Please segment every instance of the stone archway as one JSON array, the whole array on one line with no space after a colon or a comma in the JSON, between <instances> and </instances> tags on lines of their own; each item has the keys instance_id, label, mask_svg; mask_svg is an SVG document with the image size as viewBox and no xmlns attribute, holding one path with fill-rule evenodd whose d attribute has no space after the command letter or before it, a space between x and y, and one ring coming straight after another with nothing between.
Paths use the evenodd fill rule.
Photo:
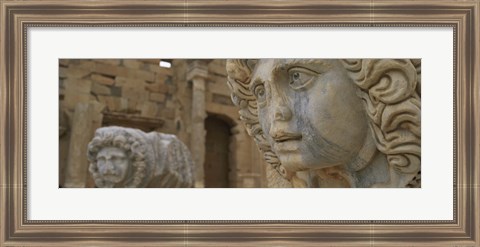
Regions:
<instances>
[{"instance_id":1,"label":"stone archway","mask_svg":"<svg viewBox=\"0 0 480 247\"><path fill-rule=\"evenodd\" d=\"M230 169L229 158L230 131L231 127L227 122L218 117L210 114L205 121L206 138L205 145L206 150L205 151L204 176L204 183L206 188L225 188L230 187L229 178Z\"/></svg>"}]
</instances>

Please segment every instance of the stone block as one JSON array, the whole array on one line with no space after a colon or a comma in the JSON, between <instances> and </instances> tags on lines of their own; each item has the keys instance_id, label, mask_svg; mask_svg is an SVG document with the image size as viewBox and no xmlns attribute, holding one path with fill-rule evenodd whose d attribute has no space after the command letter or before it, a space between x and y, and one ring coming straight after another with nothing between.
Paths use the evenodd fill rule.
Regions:
<instances>
[{"instance_id":1,"label":"stone block","mask_svg":"<svg viewBox=\"0 0 480 247\"><path fill-rule=\"evenodd\" d=\"M243 184L242 188L255 188L256 186L255 179L251 177L244 177L243 180Z\"/></svg>"},{"instance_id":2,"label":"stone block","mask_svg":"<svg viewBox=\"0 0 480 247\"><path fill-rule=\"evenodd\" d=\"M137 60L147 64L155 65L159 65L160 59L139 59Z\"/></svg>"},{"instance_id":3,"label":"stone block","mask_svg":"<svg viewBox=\"0 0 480 247\"><path fill-rule=\"evenodd\" d=\"M229 105L233 106L234 105L230 97L230 96L223 95L217 94L213 94L212 97L212 101L215 103L225 105Z\"/></svg>"},{"instance_id":4,"label":"stone block","mask_svg":"<svg viewBox=\"0 0 480 247\"><path fill-rule=\"evenodd\" d=\"M64 67L68 67L69 63L69 59L59 59L59 66Z\"/></svg>"},{"instance_id":5,"label":"stone block","mask_svg":"<svg viewBox=\"0 0 480 247\"><path fill-rule=\"evenodd\" d=\"M139 79L129 78L121 76L117 76L116 78L115 76L115 85L120 87L126 84L132 84L143 85L145 82L145 80Z\"/></svg>"},{"instance_id":6,"label":"stone block","mask_svg":"<svg viewBox=\"0 0 480 247\"><path fill-rule=\"evenodd\" d=\"M99 74L93 74L92 73L91 78L94 82L97 82L104 85L110 86L114 84L115 82L115 80L111 77L104 76Z\"/></svg>"},{"instance_id":7,"label":"stone block","mask_svg":"<svg viewBox=\"0 0 480 247\"><path fill-rule=\"evenodd\" d=\"M159 102L164 102L166 98L166 95L161 93L150 93L150 97L148 98L152 101Z\"/></svg>"},{"instance_id":8,"label":"stone block","mask_svg":"<svg viewBox=\"0 0 480 247\"><path fill-rule=\"evenodd\" d=\"M93 83L91 92L96 95L110 95L111 93L111 91L109 87L102 85L98 83Z\"/></svg>"},{"instance_id":9,"label":"stone block","mask_svg":"<svg viewBox=\"0 0 480 247\"><path fill-rule=\"evenodd\" d=\"M174 120L166 119L161 129L162 132L169 133L173 134L176 133L175 124Z\"/></svg>"},{"instance_id":10,"label":"stone block","mask_svg":"<svg viewBox=\"0 0 480 247\"><path fill-rule=\"evenodd\" d=\"M142 103L141 112L141 116L153 118L156 117L156 116L158 112L158 104L153 102L146 101Z\"/></svg>"},{"instance_id":11,"label":"stone block","mask_svg":"<svg viewBox=\"0 0 480 247\"><path fill-rule=\"evenodd\" d=\"M167 108L177 108L178 104L175 104L173 100L167 100L166 105Z\"/></svg>"},{"instance_id":12,"label":"stone block","mask_svg":"<svg viewBox=\"0 0 480 247\"><path fill-rule=\"evenodd\" d=\"M128 68L137 69L141 68L143 65L143 63L137 60L133 59L127 59L123 60L123 65Z\"/></svg>"},{"instance_id":13,"label":"stone block","mask_svg":"<svg viewBox=\"0 0 480 247\"><path fill-rule=\"evenodd\" d=\"M164 108L160 110L160 112L159 116L163 118L170 119L171 119L171 120L175 118L175 110L171 108Z\"/></svg>"},{"instance_id":14,"label":"stone block","mask_svg":"<svg viewBox=\"0 0 480 247\"><path fill-rule=\"evenodd\" d=\"M150 84L145 86L146 90L147 90L151 92L160 93L164 93L164 94L168 92L169 90L169 89L168 85L159 82L159 83Z\"/></svg>"},{"instance_id":15,"label":"stone block","mask_svg":"<svg viewBox=\"0 0 480 247\"><path fill-rule=\"evenodd\" d=\"M135 69L127 69L127 73L126 77L130 78L139 79L146 81L154 82L155 78L155 74L153 72L141 70Z\"/></svg>"},{"instance_id":16,"label":"stone block","mask_svg":"<svg viewBox=\"0 0 480 247\"><path fill-rule=\"evenodd\" d=\"M95 65L96 63L93 61L89 60L85 60L81 59L79 63L75 64L70 64L70 67L75 68L85 69L90 71L94 71Z\"/></svg>"},{"instance_id":17,"label":"stone block","mask_svg":"<svg viewBox=\"0 0 480 247\"><path fill-rule=\"evenodd\" d=\"M205 94L205 102L209 102L209 103L213 101L213 97L212 93L208 92Z\"/></svg>"},{"instance_id":18,"label":"stone block","mask_svg":"<svg viewBox=\"0 0 480 247\"><path fill-rule=\"evenodd\" d=\"M225 95L228 95L228 97L231 93L227 83L226 84L227 78L225 77L216 76L212 75L209 75L209 79L207 85L207 90L213 93Z\"/></svg>"},{"instance_id":19,"label":"stone block","mask_svg":"<svg viewBox=\"0 0 480 247\"><path fill-rule=\"evenodd\" d=\"M165 74L155 73L155 78L154 82L157 83L161 83L165 84L169 76Z\"/></svg>"},{"instance_id":20,"label":"stone block","mask_svg":"<svg viewBox=\"0 0 480 247\"><path fill-rule=\"evenodd\" d=\"M118 76L127 77L128 71L128 69L123 67L113 65L109 64L101 63L97 62L94 69L94 72L101 74L116 77L114 76Z\"/></svg>"},{"instance_id":21,"label":"stone block","mask_svg":"<svg viewBox=\"0 0 480 247\"><path fill-rule=\"evenodd\" d=\"M112 96L121 97L122 95L122 88L117 86L112 86L111 89L111 94Z\"/></svg>"},{"instance_id":22,"label":"stone block","mask_svg":"<svg viewBox=\"0 0 480 247\"><path fill-rule=\"evenodd\" d=\"M213 113L222 114L227 116L231 119L235 120L236 121L239 119L238 110L236 107L228 105L224 105L208 102L207 101L206 107L206 111Z\"/></svg>"},{"instance_id":23,"label":"stone block","mask_svg":"<svg viewBox=\"0 0 480 247\"><path fill-rule=\"evenodd\" d=\"M226 77L227 73L226 68L226 64L225 60L221 59L223 60L215 60L209 63L208 68L210 74L214 74L221 75Z\"/></svg>"},{"instance_id":24,"label":"stone block","mask_svg":"<svg viewBox=\"0 0 480 247\"><path fill-rule=\"evenodd\" d=\"M67 78L68 68L64 67L59 67L59 78Z\"/></svg>"},{"instance_id":25,"label":"stone block","mask_svg":"<svg viewBox=\"0 0 480 247\"><path fill-rule=\"evenodd\" d=\"M112 65L116 65L116 66L121 64L121 59L97 59L96 61L100 63L102 63Z\"/></svg>"},{"instance_id":26,"label":"stone block","mask_svg":"<svg viewBox=\"0 0 480 247\"><path fill-rule=\"evenodd\" d=\"M64 106L69 110L73 110L78 103L84 103L89 101L90 99L90 94L84 93L79 93L72 91L65 91L64 102Z\"/></svg>"},{"instance_id":27,"label":"stone block","mask_svg":"<svg viewBox=\"0 0 480 247\"><path fill-rule=\"evenodd\" d=\"M121 111L121 101L119 97L107 96L99 95L98 98L99 102L105 104L109 112L116 112Z\"/></svg>"},{"instance_id":28,"label":"stone block","mask_svg":"<svg viewBox=\"0 0 480 247\"><path fill-rule=\"evenodd\" d=\"M92 82L91 80L81 79L75 79L67 78L69 79L65 79L63 83L66 90L67 91L71 91L81 93L90 93Z\"/></svg>"},{"instance_id":29,"label":"stone block","mask_svg":"<svg viewBox=\"0 0 480 247\"><path fill-rule=\"evenodd\" d=\"M127 108L126 112L129 113L133 114L140 113L142 109L142 105L140 104L138 99L127 99Z\"/></svg>"},{"instance_id":30,"label":"stone block","mask_svg":"<svg viewBox=\"0 0 480 247\"><path fill-rule=\"evenodd\" d=\"M148 91L143 87L139 85L130 84L126 84L122 89L122 97L128 98L129 99L144 100L148 99Z\"/></svg>"},{"instance_id":31,"label":"stone block","mask_svg":"<svg viewBox=\"0 0 480 247\"><path fill-rule=\"evenodd\" d=\"M63 75L67 78L72 79L81 79L86 77L90 75L91 73L91 71L86 69L72 67L68 67L64 72L65 74Z\"/></svg>"},{"instance_id":32,"label":"stone block","mask_svg":"<svg viewBox=\"0 0 480 247\"><path fill-rule=\"evenodd\" d=\"M170 94L174 94L176 91L176 87L172 85L168 85L168 93Z\"/></svg>"}]
</instances>

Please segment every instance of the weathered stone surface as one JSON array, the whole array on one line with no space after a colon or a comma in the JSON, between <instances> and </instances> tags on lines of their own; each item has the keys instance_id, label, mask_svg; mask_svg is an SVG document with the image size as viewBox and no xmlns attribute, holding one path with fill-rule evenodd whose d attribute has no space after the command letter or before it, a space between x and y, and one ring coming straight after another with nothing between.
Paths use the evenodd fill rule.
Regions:
<instances>
[{"instance_id":1,"label":"weathered stone surface","mask_svg":"<svg viewBox=\"0 0 480 247\"><path fill-rule=\"evenodd\" d=\"M140 67L144 64L143 63L137 60L133 59L127 59L123 61L123 64L128 68L137 69L142 68Z\"/></svg>"},{"instance_id":2,"label":"weathered stone surface","mask_svg":"<svg viewBox=\"0 0 480 247\"><path fill-rule=\"evenodd\" d=\"M92 87L91 92L96 95L110 95L111 93L111 91L109 87L96 83L93 83Z\"/></svg>"},{"instance_id":3,"label":"weathered stone surface","mask_svg":"<svg viewBox=\"0 0 480 247\"><path fill-rule=\"evenodd\" d=\"M153 65L158 67L159 63L161 59L139 59L139 61L140 61L147 64Z\"/></svg>"},{"instance_id":4,"label":"weathered stone surface","mask_svg":"<svg viewBox=\"0 0 480 247\"><path fill-rule=\"evenodd\" d=\"M65 73L64 70L65 69L61 70L61 74L71 79L81 79L86 77L91 74L91 71L87 69L73 67L68 69L68 74Z\"/></svg>"},{"instance_id":5,"label":"weathered stone surface","mask_svg":"<svg viewBox=\"0 0 480 247\"><path fill-rule=\"evenodd\" d=\"M208 87L208 91L212 92L213 93L225 95L230 95L230 91L227 84L225 82L225 77L215 76L216 75L211 75L209 79Z\"/></svg>"},{"instance_id":6,"label":"weathered stone surface","mask_svg":"<svg viewBox=\"0 0 480 247\"><path fill-rule=\"evenodd\" d=\"M98 59L97 62L111 65L119 65L121 62L121 60L117 59Z\"/></svg>"},{"instance_id":7,"label":"weathered stone surface","mask_svg":"<svg viewBox=\"0 0 480 247\"><path fill-rule=\"evenodd\" d=\"M112 85L116 82L115 81L113 78L97 74L93 74L92 73L91 78L93 81L103 85L111 86Z\"/></svg>"},{"instance_id":8,"label":"weathered stone surface","mask_svg":"<svg viewBox=\"0 0 480 247\"><path fill-rule=\"evenodd\" d=\"M192 80L192 95L191 130L191 148L193 160L197 166L196 173L197 183L195 187L204 187L205 185L203 180L204 174L205 146L205 140L206 132L204 122L207 115L205 107L205 87L206 82L205 81L208 75L207 67L204 60L193 60L189 65L189 69L187 73L187 80Z\"/></svg>"},{"instance_id":9,"label":"weathered stone surface","mask_svg":"<svg viewBox=\"0 0 480 247\"><path fill-rule=\"evenodd\" d=\"M142 85L136 85L132 83L133 84L126 84L123 88L122 92L122 96L128 99L143 100L148 99L148 91L143 88Z\"/></svg>"},{"instance_id":10,"label":"weathered stone surface","mask_svg":"<svg viewBox=\"0 0 480 247\"><path fill-rule=\"evenodd\" d=\"M59 90L60 106L73 116L75 106L79 103L93 101L97 101L107 106L103 113L105 126L118 125L141 129L145 131L157 130L163 133L171 133L177 135L182 141L190 146L199 146L202 141L191 137L192 130L192 103L193 93L192 82L187 81L187 73L193 66L188 66L192 60L172 59L172 68L164 68L159 66L160 59L113 59L109 61L94 59L61 59L59 69ZM233 126L243 127L239 119L237 107L230 105L221 105L226 102L224 97L214 98L213 93L228 96L230 92L225 83L226 79L225 60L201 60L204 64L201 76L206 76L204 79L207 84L203 92L196 92L204 94L204 108L202 116L215 115ZM250 137L238 138L236 133L230 137L231 143L227 148L230 154L229 163L224 165L231 169L228 185L234 187L252 184L252 178L255 185L261 184L261 174L253 175L244 175L255 173L255 166L260 172L264 166L262 156L258 154L255 145L245 145L245 142L254 143ZM69 146L77 140L63 137L60 148L65 157L62 161L62 167L67 165ZM154 124L144 124L145 119L162 122L156 129ZM74 79L78 76L78 71L90 71L80 79ZM135 77L139 75L132 70L148 71L145 76ZM61 173L60 185L64 188L65 172ZM91 187L93 179L88 175L87 187ZM108 117L116 114L124 115L123 119ZM108 95L105 87L98 87L94 84L108 87L111 91ZM202 184L205 177L199 176L198 184ZM196 148L201 156L202 148ZM124 96L124 92L131 93L128 97ZM204 144L204 153L209 150ZM153 81L146 81L151 79L152 72L154 76ZM147 101L157 105L143 103ZM146 116L156 114L150 118Z\"/></svg>"},{"instance_id":11,"label":"weathered stone surface","mask_svg":"<svg viewBox=\"0 0 480 247\"><path fill-rule=\"evenodd\" d=\"M101 125L102 116L101 112L105 106L97 102L93 101L88 103L78 103L73 116L71 130L70 140L76 140L70 143L68 154L68 158L65 177L64 187L74 188L85 187L88 170L88 163L85 154L87 151L87 145L93 136L94 131Z\"/></svg>"},{"instance_id":12,"label":"weathered stone surface","mask_svg":"<svg viewBox=\"0 0 480 247\"><path fill-rule=\"evenodd\" d=\"M239 120L238 111L238 109L232 105L227 105L217 104L213 102L210 102L206 104L206 107L209 111L210 112L225 115L232 119L233 120Z\"/></svg>"},{"instance_id":13,"label":"weathered stone surface","mask_svg":"<svg viewBox=\"0 0 480 247\"><path fill-rule=\"evenodd\" d=\"M225 60L215 60L210 63L209 63L208 67L209 73L213 75L217 75L226 76L227 74L225 68Z\"/></svg>"},{"instance_id":14,"label":"weathered stone surface","mask_svg":"<svg viewBox=\"0 0 480 247\"><path fill-rule=\"evenodd\" d=\"M127 100L127 108L126 112L131 113L140 113L142 105L140 103L140 99L136 99L130 98L125 100Z\"/></svg>"},{"instance_id":15,"label":"weathered stone surface","mask_svg":"<svg viewBox=\"0 0 480 247\"><path fill-rule=\"evenodd\" d=\"M89 170L93 177L97 187L109 188L116 187L192 187L194 183L194 166L189 152L185 145L173 135L165 134L154 132L146 133L136 129L111 126L113 127L98 128L92 141L88 145L88 159L90 163Z\"/></svg>"},{"instance_id":16,"label":"weathered stone surface","mask_svg":"<svg viewBox=\"0 0 480 247\"><path fill-rule=\"evenodd\" d=\"M116 76L127 77L128 72L128 68L112 65L111 64L99 63L97 62L94 68L94 72L96 72L100 74L111 76Z\"/></svg>"},{"instance_id":17,"label":"weathered stone surface","mask_svg":"<svg viewBox=\"0 0 480 247\"><path fill-rule=\"evenodd\" d=\"M228 97L224 95L217 94L213 93L215 94L212 94L212 101L215 103L225 105L233 105L231 101L230 97Z\"/></svg>"},{"instance_id":18,"label":"weathered stone surface","mask_svg":"<svg viewBox=\"0 0 480 247\"><path fill-rule=\"evenodd\" d=\"M95 68L96 64L94 61L88 60L82 60L80 63L72 64L69 65L69 68L77 68L91 71L93 72ZM76 60L71 60L74 61Z\"/></svg>"},{"instance_id":19,"label":"weathered stone surface","mask_svg":"<svg viewBox=\"0 0 480 247\"><path fill-rule=\"evenodd\" d=\"M70 79L70 78L64 80L64 85L66 90L69 91L80 93L90 93L92 81L91 80L81 79Z\"/></svg>"},{"instance_id":20,"label":"weathered stone surface","mask_svg":"<svg viewBox=\"0 0 480 247\"><path fill-rule=\"evenodd\" d=\"M78 103L87 103L90 99L90 94L92 83L90 80L76 79L65 79L63 83L64 85L64 105L67 109L72 110L75 108Z\"/></svg>"},{"instance_id":21,"label":"weathered stone surface","mask_svg":"<svg viewBox=\"0 0 480 247\"><path fill-rule=\"evenodd\" d=\"M362 60L296 59L262 59L258 60L227 60L228 84L232 91L232 100L240 109L239 113L247 128L248 133L253 136L266 160L276 172L269 171L268 177L281 187L290 184L294 187L420 187L420 96L419 92L420 82L419 62L406 59L366 59Z\"/></svg>"},{"instance_id":22,"label":"weathered stone surface","mask_svg":"<svg viewBox=\"0 0 480 247\"><path fill-rule=\"evenodd\" d=\"M141 109L141 116L150 117L156 117L157 114L159 109L158 108L158 104L154 102L146 101L145 100L142 104Z\"/></svg>"},{"instance_id":23,"label":"weathered stone surface","mask_svg":"<svg viewBox=\"0 0 480 247\"><path fill-rule=\"evenodd\" d=\"M67 73L68 69L64 67L59 67L59 78L63 79L66 78L67 78Z\"/></svg>"},{"instance_id":24,"label":"weathered stone surface","mask_svg":"<svg viewBox=\"0 0 480 247\"><path fill-rule=\"evenodd\" d=\"M121 87L125 85L126 84L133 84L142 85L146 82L144 80L132 78L129 78L121 76L117 76L116 78L115 76L115 85Z\"/></svg>"},{"instance_id":25,"label":"weathered stone surface","mask_svg":"<svg viewBox=\"0 0 480 247\"><path fill-rule=\"evenodd\" d=\"M122 100L118 97L110 96L105 96L99 95L98 98L99 102L103 103L107 108L110 111L114 111L112 112L120 111L122 110L121 101Z\"/></svg>"},{"instance_id":26,"label":"weathered stone surface","mask_svg":"<svg viewBox=\"0 0 480 247\"><path fill-rule=\"evenodd\" d=\"M148 98L152 101L159 102L164 102L166 98L166 94L160 93L150 93L150 97Z\"/></svg>"},{"instance_id":27,"label":"weathered stone surface","mask_svg":"<svg viewBox=\"0 0 480 247\"><path fill-rule=\"evenodd\" d=\"M62 67L67 67L69 64L69 59L59 59L59 65Z\"/></svg>"},{"instance_id":28,"label":"weathered stone surface","mask_svg":"<svg viewBox=\"0 0 480 247\"><path fill-rule=\"evenodd\" d=\"M130 70L130 74L129 72L130 77L138 79L140 79L144 80L148 82L154 82L155 80L155 73L149 71L139 70Z\"/></svg>"},{"instance_id":29,"label":"weathered stone surface","mask_svg":"<svg viewBox=\"0 0 480 247\"><path fill-rule=\"evenodd\" d=\"M175 115L175 113L174 109L168 108L164 108L162 109L161 110L161 115L168 119L174 119Z\"/></svg>"},{"instance_id":30,"label":"weathered stone surface","mask_svg":"<svg viewBox=\"0 0 480 247\"><path fill-rule=\"evenodd\" d=\"M145 85L145 89L151 92L160 93L164 93L164 94L168 92L169 88L167 87L169 86L163 83L159 82L157 83Z\"/></svg>"}]
</instances>

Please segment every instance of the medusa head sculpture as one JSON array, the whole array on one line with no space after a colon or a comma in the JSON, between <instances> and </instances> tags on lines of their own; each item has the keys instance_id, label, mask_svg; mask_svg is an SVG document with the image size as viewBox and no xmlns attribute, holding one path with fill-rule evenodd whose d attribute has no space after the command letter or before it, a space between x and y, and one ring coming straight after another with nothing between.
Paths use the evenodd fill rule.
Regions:
<instances>
[{"instance_id":1,"label":"medusa head sculpture","mask_svg":"<svg viewBox=\"0 0 480 247\"><path fill-rule=\"evenodd\" d=\"M194 184L194 167L190 153L185 145L173 135L166 134L155 132L146 133L137 129L112 126L113 127L104 127L97 129L94 137L88 145L88 151L87 155L90 163L89 170L94 180L97 187L104 188L121 187L125 188L152 187L192 187Z\"/></svg>"},{"instance_id":2,"label":"medusa head sculpture","mask_svg":"<svg viewBox=\"0 0 480 247\"><path fill-rule=\"evenodd\" d=\"M247 59L227 60L228 84L232 93L232 100L239 109L240 119L245 124L247 131L255 140L269 167L270 186L317 187L420 187L421 175L420 121L421 75L420 60L408 59L268 59L251 60Z\"/></svg>"}]
</instances>

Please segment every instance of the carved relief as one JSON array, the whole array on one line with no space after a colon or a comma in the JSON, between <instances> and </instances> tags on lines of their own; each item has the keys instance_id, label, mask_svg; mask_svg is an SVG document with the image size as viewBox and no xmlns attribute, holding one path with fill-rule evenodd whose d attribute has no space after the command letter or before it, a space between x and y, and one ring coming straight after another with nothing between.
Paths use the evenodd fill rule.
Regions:
<instances>
[{"instance_id":1,"label":"carved relief","mask_svg":"<svg viewBox=\"0 0 480 247\"><path fill-rule=\"evenodd\" d=\"M317 59L262 59L258 60L227 60L228 84L232 92L232 102L239 107L240 118L244 123L249 134L254 138L268 163L272 166L273 170L267 170L271 186L316 187L420 187L420 140L420 97L420 60L398 59L351 59L347 60Z\"/></svg>"},{"instance_id":2,"label":"carved relief","mask_svg":"<svg viewBox=\"0 0 480 247\"><path fill-rule=\"evenodd\" d=\"M173 135L152 132L148 133L135 129L112 126L97 129L94 137L88 146L88 159L90 163L89 170L93 177L97 187L188 187L192 187L194 183L194 168L190 153L184 144Z\"/></svg>"}]
</instances>

